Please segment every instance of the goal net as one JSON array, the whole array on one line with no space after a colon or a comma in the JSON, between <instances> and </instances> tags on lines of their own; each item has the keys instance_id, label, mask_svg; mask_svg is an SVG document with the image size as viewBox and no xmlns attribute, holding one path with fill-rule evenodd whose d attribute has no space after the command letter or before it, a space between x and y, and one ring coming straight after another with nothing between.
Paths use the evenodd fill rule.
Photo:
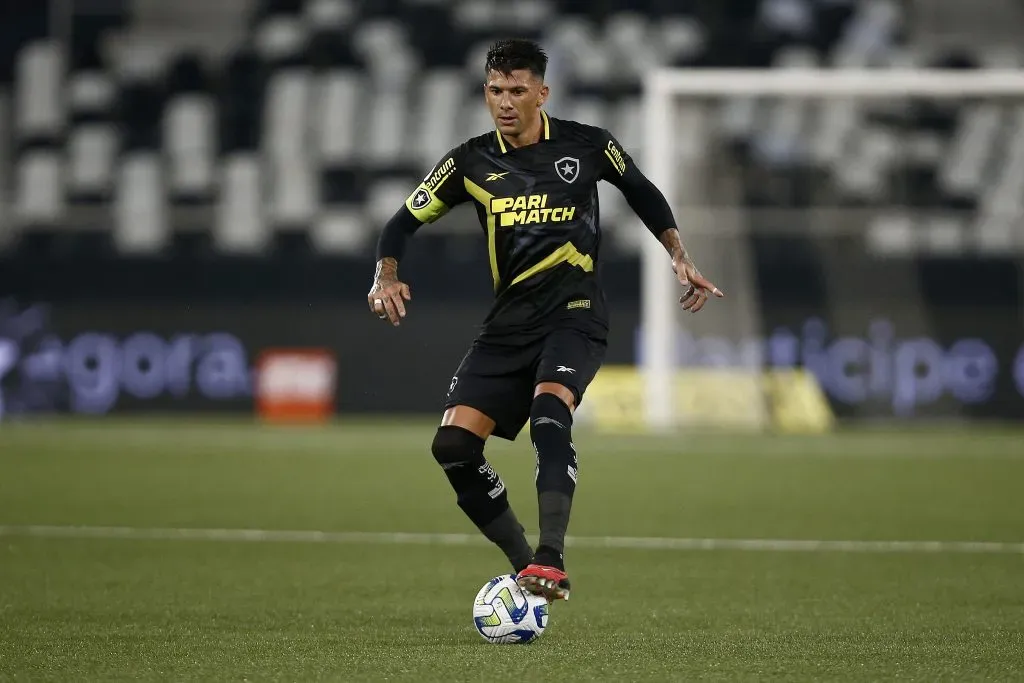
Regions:
<instances>
[{"instance_id":1,"label":"goal net","mask_svg":"<svg viewBox=\"0 0 1024 683\"><path fill-rule=\"evenodd\" d=\"M684 241L701 270L727 293L725 301L712 300L698 316L679 311L679 289L661 244L647 239L642 252L642 304L636 368L610 368L595 381L596 402L606 424L653 430L706 426L820 430L828 428L835 416L895 418L966 413L997 383L998 356L989 342L965 329L954 330L936 308L933 271L950 262L949 301L964 299L955 275L961 261L1022 250L1024 240L1020 219L1024 195L1024 72L1002 71L776 69L768 71L662 70L648 75L645 94L643 167L673 205Z\"/></svg>"}]
</instances>

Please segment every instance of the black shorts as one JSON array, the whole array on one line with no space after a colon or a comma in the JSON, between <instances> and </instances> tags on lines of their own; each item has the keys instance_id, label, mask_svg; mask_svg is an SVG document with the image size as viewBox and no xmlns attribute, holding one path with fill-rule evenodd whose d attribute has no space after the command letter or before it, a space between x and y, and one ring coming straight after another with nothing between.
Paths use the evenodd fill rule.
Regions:
<instances>
[{"instance_id":1,"label":"black shorts","mask_svg":"<svg viewBox=\"0 0 1024 683\"><path fill-rule=\"evenodd\" d=\"M477 339L463 359L449 387L445 408L464 405L477 409L495 421L494 436L513 441L528 421L536 385L542 382L556 382L569 388L574 394L576 405L580 404L587 387L594 378L604 359L607 346L606 341L572 328L557 328L537 341L521 346L504 346Z\"/></svg>"}]
</instances>

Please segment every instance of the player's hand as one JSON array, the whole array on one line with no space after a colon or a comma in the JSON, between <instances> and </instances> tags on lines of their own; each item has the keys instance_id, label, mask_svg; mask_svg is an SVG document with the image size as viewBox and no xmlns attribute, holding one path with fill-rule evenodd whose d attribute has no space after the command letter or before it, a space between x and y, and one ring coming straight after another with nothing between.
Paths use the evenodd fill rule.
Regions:
<instances>
[{"instance_id":1,"label":"player's hand","mask_svg":"<svg viewBox=\"0 0 1024 683\"><path fill-rule=\"evenodd\" d=\"M367 301L370 309L379 319L388 321L395 326L399 325L402 318L406 316L405 302L411 300L411 291L408 285L400 281L397 276L397 262L393 259L384 259L378 263L373 284L367 296Z\"/></svg>"},{"instance_id":2,"label":"player's hand","mask_svg":"<svg viewBox=\"0 0 1024 683\"><path fill-rule=\"evenodd\" d=\"M691 260L687 259L673 260L672 267L684 289L684 294L680 297L679 302L684 310L696 313L704 307L710 295L720 298L724 297L724 293L710 281L702 275Z\"/></svg>"}]
</instances>

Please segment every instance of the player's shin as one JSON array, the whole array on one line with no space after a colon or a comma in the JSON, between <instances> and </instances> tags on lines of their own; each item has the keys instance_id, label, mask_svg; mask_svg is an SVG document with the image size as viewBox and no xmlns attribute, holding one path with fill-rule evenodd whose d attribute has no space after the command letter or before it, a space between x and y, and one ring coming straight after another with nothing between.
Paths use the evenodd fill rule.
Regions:
<instances>
[{"instance_id":1,"label":"player's shin","mask_svg":"<svg viewBox=\"0 0 1024 683\"><path fill-rule=\"evenodd\" d=\"M537 455L537 485L539 509L540 539L534 559L535 563L564 569L563 557L565 536L568 527L573 495L575 490L577 474L577 459L571 435L572 415L565 403L554 394L542 393L534 399L531 411L531 436Z\"/></svg>"},{"instance_id":2,"label":"player's shin","mask_svg":"<svg viewBox=\"0 0 1024 683\"><path fill-rule=\"evenodd\" d=\"M517 573L531 562L533 553L526 538L524 529L516 517L509 504L504 484L497 473L483 456L484 440L467 430L454 426L442 426L437 431L432 446L433 456L442 467L457 496L458 505L487 538L497 545L505 554Z\"/></svg>"}]
</instances>

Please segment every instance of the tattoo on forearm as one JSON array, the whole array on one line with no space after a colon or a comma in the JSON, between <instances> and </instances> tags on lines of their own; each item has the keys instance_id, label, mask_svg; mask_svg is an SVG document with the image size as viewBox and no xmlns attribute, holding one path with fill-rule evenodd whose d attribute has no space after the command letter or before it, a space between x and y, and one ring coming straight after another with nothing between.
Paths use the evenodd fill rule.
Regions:
<instances>
[{"instance_id":1,"label":"tattoo on forearm","mask_svg":"<svg viewBox=\"0 0 1024 683\"><path fill-rule=\"evenodd\" d=\"M684 262L690 263L691 259L682 243L677 229L669 229L662 232L660 237L660 241L673 260L680 260Z\"/></svg>"},{"instance_id":2,"label":"tattoo on forearm","mask_svg":"<svg viewBox=\"0 0 1024 683\"><path fill-rule=\"evenodd\" d=\"M397 281L397 275L398 263L396 259L392 257L387 257L377 262L374 279L380 283Z\"/></svg>"}]
</instances>

